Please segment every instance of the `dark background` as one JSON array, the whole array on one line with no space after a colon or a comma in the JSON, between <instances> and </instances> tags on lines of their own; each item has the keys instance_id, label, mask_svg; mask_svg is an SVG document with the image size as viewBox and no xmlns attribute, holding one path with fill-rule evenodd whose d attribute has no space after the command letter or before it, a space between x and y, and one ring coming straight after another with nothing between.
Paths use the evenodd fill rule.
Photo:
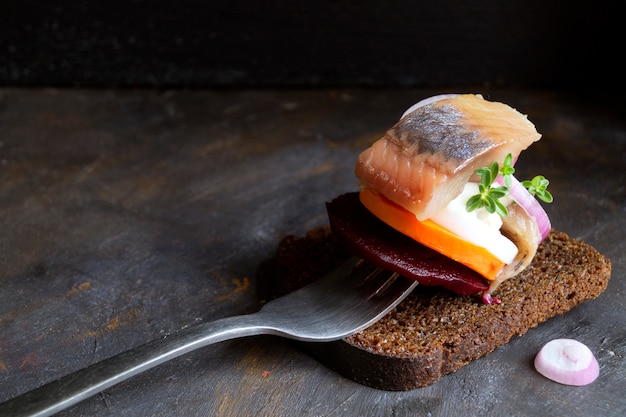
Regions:
<instances>
[{"instance_id":1,"label":"dark background","mask_svg":"<svg viewBox=\"0 0 626 417\"><path fill-rule=\"evenodd\" d=\"M451 85L479 85L505 87L576 89L620 88L622 84L623 31L618 20L617 3L525 0L451 1L362 1L340 0L299 1L258 0L98 1L0 0L0 86L202 87L355 86L389 86L436 87Z\"/></svg>"}]
</instances>

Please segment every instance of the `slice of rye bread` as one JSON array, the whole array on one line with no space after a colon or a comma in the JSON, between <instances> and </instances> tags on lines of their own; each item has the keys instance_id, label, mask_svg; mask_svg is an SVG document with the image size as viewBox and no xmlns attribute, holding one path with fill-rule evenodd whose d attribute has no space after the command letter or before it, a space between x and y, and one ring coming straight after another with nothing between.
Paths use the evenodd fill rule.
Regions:
<instances>
[{"instance_id":1,"label":"slice of rye bread","mask_svg":"<svg viewBox=\"0 0 626 417\"><path fill-rule=\"evenodd\" d=\"M506 344L514 335L522 335L532 328L552 317L565 313L583 301L596 298L606 289L611 273L610 261L592 247L561 232L553 230L540 246L531 265L519 275L503 283L494 293L503 303L489 305L483 304L478 296L460 296L439 287L418 286L397 308L366 330L336 342L324 343L303 343L306 350L321 362L348 378L365 385L384 390L402 391L430 385L446 375ZM293 290L317 278L337 265L349 255L335 243L328 227L312 229L303 237L287 236L279 244L276 257L259 268L258 279L259 296L262 300L272 298Z\"/></svg>"}]
</instances>

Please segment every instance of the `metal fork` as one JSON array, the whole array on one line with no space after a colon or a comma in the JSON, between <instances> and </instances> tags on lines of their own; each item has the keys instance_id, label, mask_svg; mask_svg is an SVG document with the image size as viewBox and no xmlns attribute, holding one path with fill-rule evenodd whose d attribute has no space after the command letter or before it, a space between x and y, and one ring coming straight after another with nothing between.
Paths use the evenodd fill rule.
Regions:
<instances>
[{"instance_id":1,"label":"metal fork","mask_svg":"<svg viewBox=\"0 0 626 417\"><path fill-rule=\"evenodd\" d=\"M228 317L191 327L125 352L63 377L58 380L0 404L0 415L5 417L14 416L50 416L131 377L174 358L214 343L240 337L264 334L276 335L301 341L318 342L337 340L358 332L373 324L397 305L413 290L417 282L370 265L357 258L352 258L326 276L298 290L268 302L257 313Z\"/></svg>"}]
</instances>

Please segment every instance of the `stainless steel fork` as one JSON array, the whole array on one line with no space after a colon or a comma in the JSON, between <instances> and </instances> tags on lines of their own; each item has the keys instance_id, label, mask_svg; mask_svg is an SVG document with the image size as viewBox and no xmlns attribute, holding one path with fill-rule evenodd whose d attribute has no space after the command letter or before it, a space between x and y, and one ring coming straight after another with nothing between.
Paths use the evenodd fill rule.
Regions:
<instances>
[{"instance_id":1,"label":"stainless steel fork","mask_svg":"<svg viewBox=\"0 0 626 417\"><path fill-rule=\"evenodd\" d=\"M166 337L143 345L100 362L10 400L0 405L0 416L50 416L75 404L101 391L162 363L205 346L222 341L251 335L270 334L303 341L318 342L337 340L365 329L386 314L404 299L416 287L417 282L369 265L357 258L352 258L324 277L298 290L268 302L257 313L228 317L191 327Z\"/></svg>"}]
</instances>

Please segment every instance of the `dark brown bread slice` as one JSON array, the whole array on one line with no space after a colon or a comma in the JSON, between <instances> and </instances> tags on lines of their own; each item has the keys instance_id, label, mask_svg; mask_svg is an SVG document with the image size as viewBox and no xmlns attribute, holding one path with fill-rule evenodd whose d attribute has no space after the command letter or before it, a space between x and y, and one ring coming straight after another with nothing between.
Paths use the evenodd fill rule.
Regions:
<instances>
[{"instance_id":1,"label":"dark brown bread slice","mask_svg":"<svg viewBox=\"0 0 626 417\"><path fill-rule=\"evenodd\" d=\"M503 303L488 305L482 304L479 297L457 295L441 288L420 286L392 312L366 330L337 342L305 345L306 349L321 362L352 380L379 389L399 391L430 385L446 375L506 344L514 335L522 335L545 320L568 311L583 301L596 298L606 289L611 273L610 261L590 246L554 229L540 246L532 264L518 276L503 283L495 294ZM259 286L264 297L274 297L303 285L331 269L348 255L334 243L330 229L323 227L311 231L304 237L288 236L281 241L272 268L269 263L259 270ZM269 282L268 277L280 277Z\"/></svg>"}]
</instances>

